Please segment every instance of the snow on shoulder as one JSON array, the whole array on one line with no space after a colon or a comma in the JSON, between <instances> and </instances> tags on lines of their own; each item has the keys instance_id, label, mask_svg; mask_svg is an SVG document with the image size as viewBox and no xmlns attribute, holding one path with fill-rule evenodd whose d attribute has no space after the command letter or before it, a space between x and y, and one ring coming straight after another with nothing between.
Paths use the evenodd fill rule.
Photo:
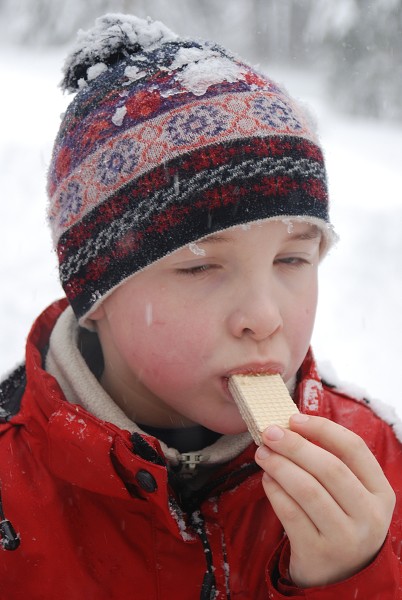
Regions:
<instances>
[{"instance_id":1,"label":"snow on shoulder","mask_svg":"<svg viewBox=\"0 0 402 600\"><path fill-rule=\"evenodd\" d=\"M320 375L326 382L330 382L330 385L334 386L338 392L345 394L364 404L372 410L372 412L389 425L391 426L398 440L402 443L402 422L397 413L394 407L376 398L369 396L364 389L354 384L340 380L332 365L326 361L318 361L318 368Z\"/></svg>"},{"instance_id":2,"label":"snow on shoulder","mask_svg":"<svg viewBox=\"0 0 402 600\"><path fill-rule=\"evenodd\" d=\"M176 40L178 36L169 29L161 22L118 13L110 13L96 19L94 27L86 31L80 30L77 35L76 43L66 60L63 69L64 77L61 85L64 91L74 92L82 86L82 80L86 78L87 70L92 68L99 64L103 65L112 62L119 56L126 56L144 50L150 50L162 44ZM94 70L101 72L105 69L101 67Z\"/></svg>"}]
</instances>

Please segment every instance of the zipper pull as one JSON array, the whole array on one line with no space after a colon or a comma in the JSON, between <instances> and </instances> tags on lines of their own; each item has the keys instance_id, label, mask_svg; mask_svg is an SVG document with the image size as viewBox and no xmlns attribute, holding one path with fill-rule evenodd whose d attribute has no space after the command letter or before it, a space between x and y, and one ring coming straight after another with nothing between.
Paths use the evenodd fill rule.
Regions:
<instances>
[{"instance_id":1,"label":"zipper pull","mask_svg":"<svg viewBox=\"0 0 402 600\"><path fill-rule=\"evenodd\" d=\"M20 537L15 531L10 521L6 519L2 519L0 523L0 544L4 550L12 551L17 549L20 544Z\"/></svg>"},{"instance_id":2,"label":"zipper pull","mask_svg":"<svg viewBox=\"0 0 402 600\"><path fill-rule=\"evenodd\" d=\"M203 456L196 452L189 452L180 454L180 462L182 466L181 470L181 474L193 475L199 465L203 460Z\"/></svg>"},{"instance_id":3,"label":"zipper pull","mask_svg":"<svg viewBox=\"0 0 402 600\"><path fill-rule=\"evenodd\" d=\"M20 543L20 536L15 531L13 526L9 520L5 518L2 501L1 494L1 488L0 491L0 546L5 550L11 551L15 550L19 547Z\"/></svg>"}]
</instances>

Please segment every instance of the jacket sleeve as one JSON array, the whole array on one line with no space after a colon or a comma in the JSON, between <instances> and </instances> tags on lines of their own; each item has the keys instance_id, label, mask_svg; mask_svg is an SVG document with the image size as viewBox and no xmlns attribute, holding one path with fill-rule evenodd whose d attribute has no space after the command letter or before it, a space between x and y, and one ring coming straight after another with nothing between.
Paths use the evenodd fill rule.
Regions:
<instances>
[{"instance_id":1,"label":"jacket sleeve","mask_svg":"<svg viewBox=\"0 0 402 600\"><path fill-rule=\"evenodd\" d=\"M267 573L268 597L273 600L279 600L290 597L295 599L316 600L336 600L342 599L373 600L402 600L402 568L399 559L395 554L391 544L390 535L388 535L386 541L375 559L364 569L348 579L334 584L318 587L301 589L293 585L288 576L288 570L290 551L289 541L286 537L278 547L268 566Z\"/></svg>"}]
</instances>

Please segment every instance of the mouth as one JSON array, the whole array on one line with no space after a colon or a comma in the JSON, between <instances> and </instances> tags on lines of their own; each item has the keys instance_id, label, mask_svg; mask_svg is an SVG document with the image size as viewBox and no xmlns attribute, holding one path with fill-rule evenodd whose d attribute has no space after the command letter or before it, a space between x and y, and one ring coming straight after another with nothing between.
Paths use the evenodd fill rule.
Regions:
<instances>
[{"instance_id":1,"label":"mouth","mask_svg":"<svg viewBox=\"0 0 402 600\"><path fill-rule=\"evenodd\" d=\"M265 364L252 364L246 365L232 369L228 373L225 377L228 379L231 375L273 375L278 374L282 375L284 371L283 365L276 363L269 363Z\"/></svg>"},{"instance_id":2,"label":"mouth","mask_svg":"<svg viewBox=\"0 0 402 600\"><path fill-rule=\"evenodd\" d=\"M278 374L283 376L285 370L283 365L276 363L268 363L266 364L250 364L235 368L231 370L225 375L222 378L222 384L226 394L232 401L233 399L228 386L230 376L235 375L274 375Z\"/></svg>"}]
</instances>

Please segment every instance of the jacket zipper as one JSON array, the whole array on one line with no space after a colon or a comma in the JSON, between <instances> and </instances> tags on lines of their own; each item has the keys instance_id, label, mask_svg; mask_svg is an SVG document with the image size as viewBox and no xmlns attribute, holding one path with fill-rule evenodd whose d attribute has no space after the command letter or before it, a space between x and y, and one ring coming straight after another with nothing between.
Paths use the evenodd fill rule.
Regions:
<instances>
[{"instance_id":1,"label":"jacket zipper","mask_svg":"<svg viewBox=\"0 0 402 600\"><path fill-rule=\"evenodd\" d=\"M195 452L188 452L180 454L181 474L187 474L192 476L195 472L197 468L203 460L202 454Z\"/></svg>"},{"instance_id":2,"label":"jacket zipper","mask_svg":"<svg viewBox=\"0 0 402 600\"><path fill-rule=\"evenodd\" d=\"M200 595L200 600L214 600L216 597L216 582L214 572L213 560L212 553L205 527L205 522L202 513L199 511L195 511L190 516L190 523L202 542L207 565L207 569L204 575Z\"/></svg>"},{"instance_id":3,"label":"jacket zipper","mask_svg":"<svg viewBox=\"0 0 402 600\"><path fill-rule=\"evenodd\" d=\"M229 479L233 482L241 476L242 478L259 470L259 468L256 463L249 463L239 468L237 471L228 473L214 480L196 492L187 496L183 493L179 494L182 506L189 518L189 521L194 531L198 535L203 546L207 568L203 578L200 596L200 600L214 600L216 597L216 582L214 572L213 557L206 530L204 518L201 512L200 507L202 503L211 493L216 488L217 488ZM202 462L202 455L196 453L190 452L181 455L182 473L193 474L198 465ZM230 600L230 592L227 588L226 594L226 598Z\"/></svg>"}]
</instances>

